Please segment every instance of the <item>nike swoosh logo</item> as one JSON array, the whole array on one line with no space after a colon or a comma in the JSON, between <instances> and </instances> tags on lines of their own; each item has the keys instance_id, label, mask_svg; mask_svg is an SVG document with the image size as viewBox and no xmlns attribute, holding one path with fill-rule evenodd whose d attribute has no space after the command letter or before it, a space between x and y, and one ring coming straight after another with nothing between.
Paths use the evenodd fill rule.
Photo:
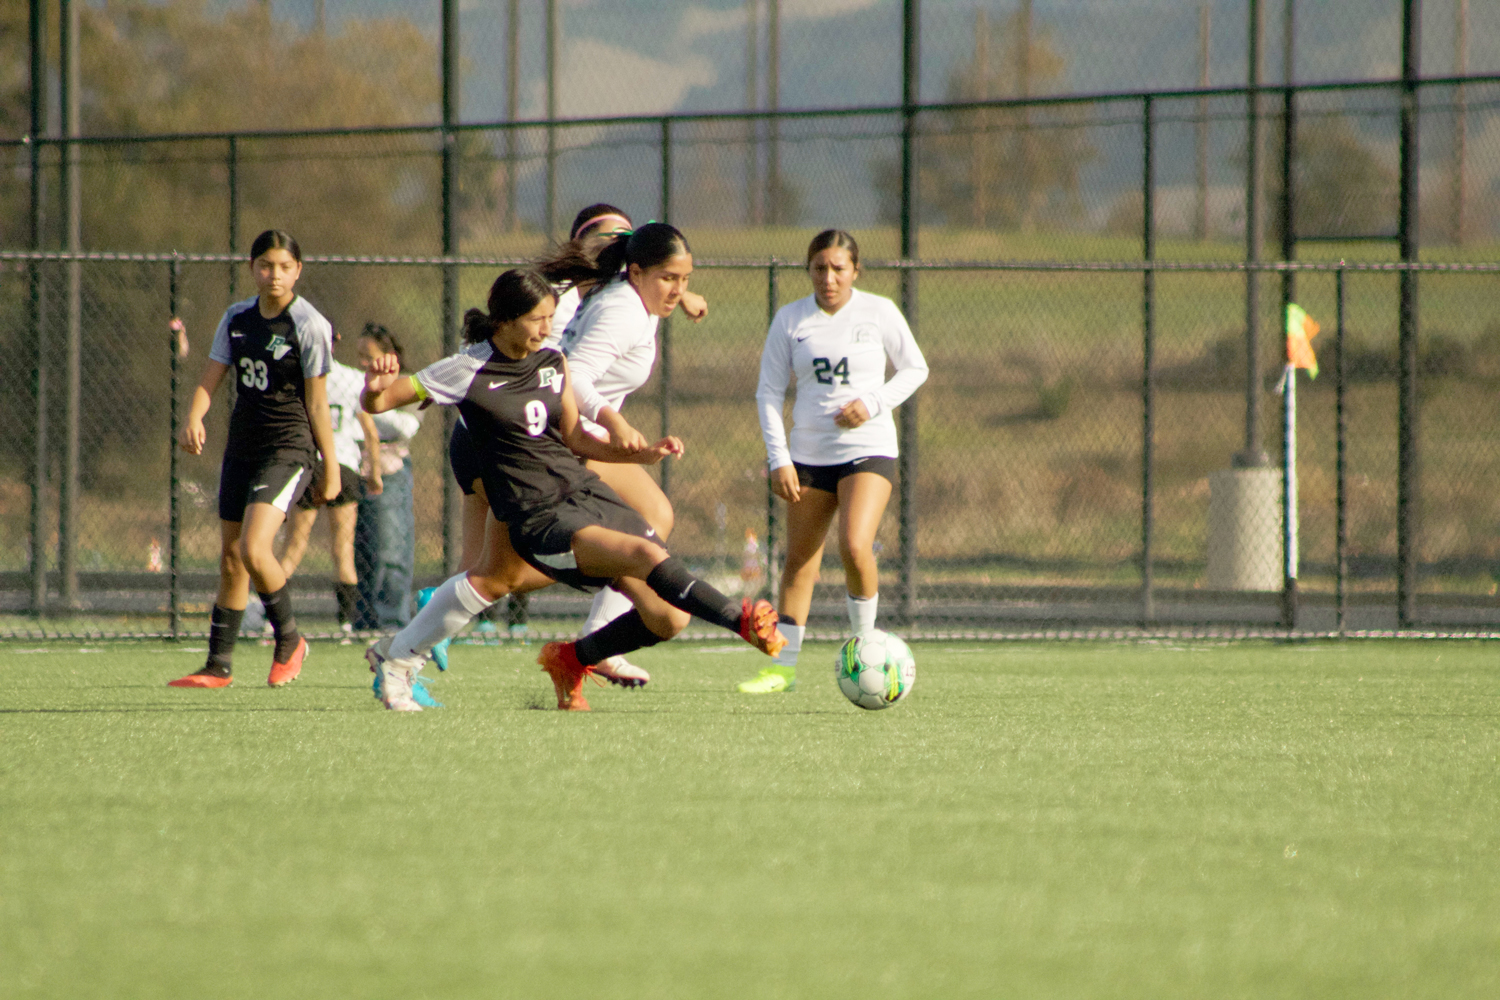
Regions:
<instances>
[{"instance_id":1,"label":"nike swoosh logo","mask_svg":"<svg viewBox=\"0 0 1500 1000\"><path fill-rule=\"evenodd\" d=\"M268 484L261 484L251 487L251 492L258 491L267 488Z\"/></svg>"},{"instance_id":2,"label":"nike swoosh logo","mask_svg":"<svg viewBox=\"0 0 1500 1000\"><path fill-rule=\"evenodd\" d=\"M812 334L810 333L795 338L798 343L802 342L808 339Z\"/></svg>"},{"instance_id":3,"label":"nike swoosh logo","mask_svg":"<svg viewBox=\"0 0 1500 1000\"><path fill-rule=\"evenodd\" d=\"M679 599L685 600L697 581L696 580L689 583L685 589L679 594Z\"/></svg>"},{"instance_id":4,"label":"nike swoosh logo","mask_svg":"<svg viewBox=\"0 0 1500 1000\"><path fill-rule=\"evenodd\" d=\"M858 458L860 459L853 460L851 464L857 465L863 463L869 459L867 458Z\"/></svg>"},{"instance_id":5,"label":"nike swoosh logo","mask_svg":"<svg viewBox=\"0 0 1500 1000\"><path fill-rule=\"evenodd\" d=\"M229 337L236 339L242 338L244 335L240 333L231 333Z\"/></svg>"},{"instance_id":6,"label":"nike swoosh logo","mask_svg":"<svg viewBox=\"0 0 1500 1000\"><path fill-rule=\"evenodd\" d=\"M508 380L502 380L500 381L490 381L488 384L488 389L493 390L506 384Z\"/></svg>"},{"instance_id":7,"label":"nike swoosh logo","mask_svg":"<svg viewBox=\"0 0 1500 1000\"><path fill-rule=\"evenodd\" d=\"M655 536L655 532L653 528L648 528L645 532L645 537L650 538Z\"/></svg>"}]
</instances>

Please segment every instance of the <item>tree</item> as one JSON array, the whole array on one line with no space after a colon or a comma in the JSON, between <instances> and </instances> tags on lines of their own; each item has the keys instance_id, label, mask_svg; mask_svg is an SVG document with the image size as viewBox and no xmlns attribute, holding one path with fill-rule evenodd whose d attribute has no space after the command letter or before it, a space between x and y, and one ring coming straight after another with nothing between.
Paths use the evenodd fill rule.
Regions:
<instances>
[{"instance_id":1,"label":"tree","mask_svg":"<svg viewBox=\"0 0 1500 1000\"><path fill-rule=\"evenodd\" d=\"M924 131L918 178L925 222L941 220L949 226L1033 230L1041 212L1049 207L1072 215L1081 212L1079 172L1095 155L1080 126L1085 107L1073 105L1057 108L994 108L939 113L934 129ZM1034 32L1029 1L998 26L992 26L984 9L976 10L973 55L950 74L945 99L954 102L1029 97L1062 78L1067 63L1054 46L1048 31ZM893 222L900 204L893 196L899 185L899 165L884 161L875 164L876 184L882 192L882 215Z\"/></svg>"}]
</instances>

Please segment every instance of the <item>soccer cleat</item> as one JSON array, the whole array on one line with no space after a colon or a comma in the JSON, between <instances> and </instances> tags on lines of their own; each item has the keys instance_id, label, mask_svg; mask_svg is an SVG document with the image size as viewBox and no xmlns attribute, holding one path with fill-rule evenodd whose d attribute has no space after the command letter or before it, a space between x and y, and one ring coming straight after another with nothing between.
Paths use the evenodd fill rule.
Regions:
<instances>
[{"instance_id":1,"label":"soccer cleat","mask_svg":"<svg viewBox=\"0 0 1500 1000\"><path fill-rule=\"evenodd\" d=\"M788 692L796 689L795 667L774 666L765 668L754 678L737 684L737 689L740 693L755 694L762 694Z\"/></svg>"},{"instance_id":2,"label":"soccer cleat","mask_svg":"<svg viewBox=\"0 0 1500 1000\"><path fill-rule=\"evenodd\" d=\"M417 675L412 686L412 699L424 708L440 708L444 707L443 703L437 701L428 688L430 679ZM382 689L381 674L375 670L371 686L372 692L376 700L382 700Z\"/></svg>"},{"instance_id":3,"label":"soccer cleat","mask_svg":"<svg viewBox=\"0 0 1500 1000\"><path fill-rule=\"evenodd\" d=\"M574 643L549 642L544 645L537 661L552 678L558 699L558 709L566 711L590 711L590 707L582 691L583 681L593 668L581 664L577 657Z\"/></svg>"},{"instance_id":4,"label":"soccer cleat","mask_svg":"<svg viewBox=\"0 0 1500 1000\"><path fill-rule=\"evenodd\" d=\"M430 656L440 671L446 671L449 666L448 652L452 640L451 636L435 644L430 651Z\"/></svg>"},{"instance_id":5,"label":"soccer cleat","mask_svg":"<svg viewBox=\"0 0 1500 1000\"><path fill-rule=\"evenodd\" d=\"M430 601L437 588L435 587L426 587L419 590L416 596L416 603L418 611L425 607Z\"/></svg>"},{"instance_id":6,"label":"soccer cleat","mask_svg":"<svg viewBox=\"0 0 1500 1000\"><path fill-rule=\"evenodd\" d=\"M169 682L167 686L182 688L222 688L230 686L232 682L232 677L227 675L223 676L209 673L194 673Z\"/></svg>"},{"instance_id":7,"label":"soccer cleat","mask_svg":"<svg viewBox=\"0 0 1500 1000\"><path fill-rule=\"evenodd\" d=\"M772 605L767 600L759 600L752 602L748 597L743 600L739 629L740 636L765 654L775 657L785 646L787 641L777 627L778 616Z\"/></svg>"},{"instance_id":8,"label":"soccer cleat","mask_svg":"<svg viewBox=\"0 0 1500 1000\"><path fill-rule=\"evenodd\" d=\"M418 712L423 710L413 694L415 671L409 664L390 658L389 654L392 638L386 637L367 648L365 656L376 676L376 688L377 696L386 708L393 711Z\"/></svg>"},{"instance_id":9,"label":"soccer cleat","mask_svg":"<svg viewBox=\"0 0 1500 1000\"><path fill-rule=\"evenodd\" d=\"M298 645L285 663L273 662L268 679L269 686L274 687L284 686L294 680L299 676L303 663L309 649L306 639L299 637Z\"/></svg>"},{"instance_id":10,"label":"soccer cleat","mask_svg":"<svg viewBox=\"0 0 1500 1000\"><path fill-rule=\"evenodd\" d=\"M644 687L651 679L649 673L642 668L631 663L622 656L611 656L592 666L592 672L612 684L626 688L635 688Z\"/></svg>"},{"instance_id":11,"label":"soccer cleat","mask_svg":"<svg viewBox=\"0 0 1500 1000\"><path fill-rule=\"evenodd\" d=\"M351 623L345 622L340 625L340 645L351 645L353 628Z\"/></svg>"}]
</instances>

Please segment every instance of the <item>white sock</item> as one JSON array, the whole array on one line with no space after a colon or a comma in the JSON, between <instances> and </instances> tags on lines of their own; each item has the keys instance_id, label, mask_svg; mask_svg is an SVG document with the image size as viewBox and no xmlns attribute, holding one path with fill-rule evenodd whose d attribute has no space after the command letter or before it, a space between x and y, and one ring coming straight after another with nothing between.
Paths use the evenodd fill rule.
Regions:
<instances>
[{"instance_id":1,"label":"white sock","mask_svg":"<svg viewBox=\"0 0 1500 1000\"><path fill-rule=\"evenodd\" d=\"M466 572L461 572L446 581L435 590L430 600L406 626L393 639L390 654L393 659L424 658L434 645L445 638L457 635L475 616L485 610L489 605L468 580Z\"/></svg>"},{"instance_id":2,"label":"white sock","mask_svg":"<svg viewBox=\"0 0 1500 1000\"><path fill-rule=\"evenodd\" d=\"M589 635L633 608L633 604L630 599L612 587L605 587L595 594L589 615L580 634Z\"/></svg>"},{"instance_id":3,"label":"white sock","mask_svg":"<svg viewBox=\"0 0 1500 1000\"><path fill-rule=\"evenodd\" d=\"M773 661L777 666L795 667L803 640L805 626L782 621L778 626L780 631L787 641L786 645Z\"/></svg>"},{"instance_id":4,"label":"white sock","mask_svg":"<svg viewBox=\"0 0 1500 1000\"><path fill-rule=\"evenodd\" d=\"M846 595L846 607L852 632L856 636L863 635L875 628L878 606L878 593L867 598L850 595Z\"/></svg>"}]
</instances>

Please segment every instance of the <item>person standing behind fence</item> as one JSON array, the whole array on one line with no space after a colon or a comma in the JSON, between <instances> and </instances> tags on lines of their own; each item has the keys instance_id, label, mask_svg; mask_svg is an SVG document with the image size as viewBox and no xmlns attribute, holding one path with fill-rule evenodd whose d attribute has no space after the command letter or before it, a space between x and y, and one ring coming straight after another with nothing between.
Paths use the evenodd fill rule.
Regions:
<instances>
[{"instance_id":1,"label":"person standing behind fence","mask_svg":"<svg viewBox=\"0 0 1500 1000\"><path fill-rule=\"evenodd\" d=\"M737 686L742 693L771 693L794 689L796 663L829 528L837 516L839 547L847 586L846 608L852 633L860 636L874 629L878 606L878 568L872 546L896 477L897 435L891 412L925 382L929 369L903 315L892 300L854 289L859 272L859 249L853 237L843 230L824 230L811 241L806 261L815 294L780 308L771 323L763 353L756 399L774 493L788 503L786 559L781 581L780 621L787 644L770 667ZM790 442L782 419L785 397L792 375L797 381ZM889 381L884 378L888 359L895 371Z\"/></svg>"},{"instance_id":2,"label":"person standing behind fence","mask_svg":"<svg viewBox=\"0 0 1500 1000\"><path fill-rule=\"evenodd\" d=\"M356 629L402 628L410 621L415 555L415 522L413 510L413 478L409 443L420 428L422 416L415 405L371 416L380 438L380 471L383 488L380 493L367 495L359 501L355 538L355 566L359 580L359 610ZM369 321L358 338L358 367L367 372L375 360L392 354L404 371L407 364L402 344L385 326ZM376 470L363 470L368 477Z\"/></svg>"},{"instance_id":3,"label":"person standing behind fence","mask_svg":"<svg viewBox=\"0 0 1500 1000\"><path fill-rule=\"evenodd\" d=\"M334 585L339 626L344 633L352 632L357 616L358 589L354 550L357 503L366 496L379 496L383 489L379 458L379 436L372 419L358 405L365 381L362 371L333 360L326 384L335 448L340 468L341 493L328 503L330 547L336 578ZM305 492L290 517L290 524L280 561L283 572L291 578L305 554L319 505ZM367 478L360 475L361 465L374 470ZM336 331L333 337L335 344L340 339Z\"/></svg>"},{"instance_id":4,"label":"person standing behind fence","mask_svg":"<svg viewBox=\"0 0 1500 1000\"><path fill-rule=\"evenodd\" d=\"M322 456L323 473L315 497L326 503L340 494L341 482L326 393L332 353L332 329L326 318L293 291L302 269L300 247L290 235L270 229L257 236L249 253L258 295L229 307L217 328L202 379L196 389L179 444L188 454L201 454L208 438L203 420L226 373L237 377L237 400L231 416L220 476L218 505L221 524L220 581L212 614L207 662L199 671L168 683L173 687L222 688L231 684L233 650L253 581L276 637L268 684L276 688L298 677L308 646L298 631L284 574L273 550L274 540L291 506L309 486L315 451Z\"/></svg>"}]
</instances>

